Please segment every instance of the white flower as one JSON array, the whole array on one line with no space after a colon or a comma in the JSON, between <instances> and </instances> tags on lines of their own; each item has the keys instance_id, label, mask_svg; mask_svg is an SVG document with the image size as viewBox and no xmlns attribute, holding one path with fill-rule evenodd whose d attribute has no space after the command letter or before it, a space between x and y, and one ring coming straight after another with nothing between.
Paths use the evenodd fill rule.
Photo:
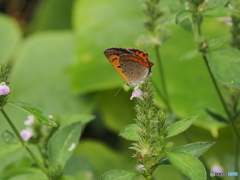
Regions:
<instances>
[{"instance_id":1,"label":"white flower","mask_svg":"<svg viewBox=\"0 0 240 180\"><path fill-rule=\"evenodd\" d=\"M27 120L24 121L24 125L29 126L33 123L35 118L34 117L33 115L28 115L28 116Z\"/></svg>"},{"instance_id":2,"label":"white flower","mask_svg":"<svg viewBox=\"0 0 240 180\"><path fill-rule=\"evenodd\" d=\"M29 128L22 130L20 133L20 134L24 141L28 141L32 136L33 134L33 130L30 128Z\"/></svg>"}]
</instances>

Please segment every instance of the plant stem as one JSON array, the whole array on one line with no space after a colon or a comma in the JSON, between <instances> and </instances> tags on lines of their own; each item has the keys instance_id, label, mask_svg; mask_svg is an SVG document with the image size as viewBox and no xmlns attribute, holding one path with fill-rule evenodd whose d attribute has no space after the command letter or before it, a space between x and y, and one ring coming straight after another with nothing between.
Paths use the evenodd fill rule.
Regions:
<instances>
[{"instance_id":1,"label":"plant stem","mask_svg":"<svg viewBox=\"0 0 240 180\"><path fill-rule=\"evenodd\" d=\"M156 45L155 48L155 52L158 63L159 68L160 72L160 76L162 84L163 89L165 96L165 103L170 113L172 113L172 109L170 103L168 93L166 86L165 78L162 62L160 56L159 49L159 45Z\"/></svg>"},{"instance_id":2,"label":"plant stem","mask_svg":"<svg viewBox=\"0 0 240 180\"><path fill-rule=\"evenodd\" d=\"M28 152L33 159L38 165L45 174L47 174L47 170L46 169L34 154L28 147L26 142L23 139L14 125L6 113L3 109L0 109L1 112L9 124L13 130L16 136L17 136L23 147L25 147Z\"/></svg>"},{"instance_id":3,"label":"plant stem","mask_svg":"<svg viewBox=\"0 0 240 180\"><path fill-rule=\"evenodd\" d=\"M212 81L217 92L219 98L226 113L230 123L230 127L231 127L235 138L238 143L240 143L240 137L236 128L234 124L234 122L230 113L225 102L220 90L214 77L210 69L210 67L208 63L207 57L204 55L203 54L203 58L206 65L208 71L210 75Z\"/></svg>"}]
</instances>

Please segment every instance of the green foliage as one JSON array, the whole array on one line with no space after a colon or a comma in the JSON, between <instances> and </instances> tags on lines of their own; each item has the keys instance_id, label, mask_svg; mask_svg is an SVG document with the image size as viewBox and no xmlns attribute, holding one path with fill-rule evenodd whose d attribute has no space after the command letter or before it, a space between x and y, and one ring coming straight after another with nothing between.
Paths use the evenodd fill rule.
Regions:
<instances>
[{"instance_id":1,"label":"green foliage","mask_svg":"<svg viewBox=\"0 0 240 180\"><path fill-rule=\"evenodd\" d=\"M80 122L76 122L64 127L55 133L51 138L48 143L48 148L49 160L52 165L54 165L58 164L62 166L64 166L66 162L70 157L71 156L73 151L76 147L78 143L78 140L80 136L82 129L82 123Z\"/></svg>"},{"instance_id":2,"label":"green foliage","mask_svg":"<svg viewBox=\"0 0 240 180\"><path fill-rule=\"evenodd\" d=\"M123 180L131 180L140 174L136 172L127 171L118 169L116 169L114 170L109 171L102 175L101 180L110 180L114 179Z\"/></svg>"},{"instance_id":3,"label":"green foliage","mask_svg":"<svg viewBox=\"0 0 240 180\"><path fill-rule=\"evenodd\" d=\"M198 143L185 144L187 145L180 146L168 152L172 152L174 151L179 152L183 152L191 155L197 158L199 157L209 149L214 143L210 142L196 142ZM160 161L159 165L166 165L170 164L170 163L167 157L165 155Z\"/></svg>"},{"instance_id":4,"label":"green foliage","mask_svg":"<svg viewBox=\"0 0 240 180\"><path fill-rule=\"evenodd\" d=\"M240 53L238 50L227 48L222 48L214 50L210 51L207 55L208 55L209 64L213 73L217 79L226 83L230 85L239 89L240 89L240 82L238 76L239 78L240 72L240 61L239 56L240 58Z\"/></svg>"},{"instance_id":5,"label":"green foliage","mask_svg":"<svg viewBox=\"0 0 240 180\"><path fill-rule=\"evenodd\" d=\"M167 152L166 154L168 158L171 163L175 167L187 176L189 179L204 180L206 179L206 173L205 169L203 165L198 159L191 155L184 152Z\"/></svg>"},{"instance_id":6,"label":"green foliage","mask_svg":"<svg viewBox=\"0 0 240 180\"><path fill-rule=\"evenodd\" d=\"M169 126L168 131L168 133L166 137L167 138L177 135L184 131L191 126L197 117L198 116L196 116L182 120L179 121Z\"/></svg>"},{"instance_id":7,"label":"green foliage","mask_svg":"<svg viewBox=\"0 0 240 180\"><path fill-rule=\"evenodd\" d=\"M10 101L12 102L8 102L8 104L15 106L33 115L34 115L35 118L42 124L56 127L58 125L48 117L44 115L43 116L43 112L34 106L30 104L24 102L18 101Z\"/></svg>"},{"instance_id":8,"label":"green foliage","mask_svg":"<svg viewBox=\"0 0 240 180\"><path fill-rule=\"evenodd\" d=\"M150 60L154 62L152 79L157 89L154 101L156 108L156 113L160 109L167 110L165 102L161 98L157 91L163 91L159 65L152 46L161 46L160 53L164 70L169 99L177 121L169 125L164 145L154 167L156 179L179 179L181 175L170 166L162 166L171 164L190 178L196 179L197 173L203 173L200 177L207 178L202 166L196 158L203 154L207 165L211 166L216 162L220 162L225 170L236 171L232 165L235 158L231 149L233 141L229 128L223 128L230 124L211 83L204 62L201 58L202 54L206 55L212 73L218 80L219 89L223 93L228 92L223 96L227 102L230 113L235 123L239 122L238 96L237 91L229 90L229 86L233 88L239 88L239 52L229 47L229 34L232 34L231 44L234 48L239 49L239 2L232 0L194 0L182 1L169 0L123 1L102 0L95 2L84 0L64 0L60 2L56 0L44 0L27 10L26 14L11 13L11 16L0 14L0 63L5 63L10 70L10 85L11 91L9 104L17 106L35 116L41 124L34 126L39 134L27 142L23 142L23 147L28 147L40 158L41 163L50 158L56 165L50 167L44 163L53 179L58 171L59 179L88 180L98 180L103 173L102 179L117 176L121 179L131 179L138 175L133 169L136 164L135 160L129 158L132 152L127 148L130 144L116 135L119 134L126 139L137 142L139 138L139 125L133 124L135 113L133 108L134 102L129 100L131 88L127 92L121 91L113 101L111 98L123 82L105 58L102 52L109 47L136 47L148 52ZM37 180L48 180L47 176L26 155L19 144L11 144L18 141L2 117L0 132L3 132L0 144L0 179ZM3 103L17 130L21 131L26 114L19 111L14 107L7 106ZM38 139L40 134L44 137L46 142L50 139L51 149L51 157L42 156L44 153L32 146L33 140L38 149L42 139ZM185 130L192 141L217 141L216 145L209 149L214 144L209 142L202 142L187 144L181 135L177 137L182 132L186 138ZM227 26L215 17L231 16L232 27ZM156 135L156 128L151 127L146 135L155 135L163 143L164 135ZM63 144L71 141L77 144L73 154ZM47 118L48 114L58 115L58 121ZM197 28L192 29L198 23L201 36L195 37ZM78 145L78 139L82 130L85 135ZM42 124L56 126L56 122L60 129L42 126ZM199 167L196 171L187 165ZM193 59L190 61L177 61L181 58L182 60ZM179 28L176 24L184 28L187 32ZM196 120L192 115L200 115ZM178 120L186 117L193 117L183 120ZM72 136L66 132L74 132ZM90 121L96 116L96 121ZM65 138L71 136L68 142ZM217 139L212 139L211 134ZM144 30L144 24L148 31ZM49 130L47 134L41 134ZM59 146L59 150L53 149ZM6 142L12 145L5 145ZM20 103L21 101L30 103Z\"/></svg>"},{"instance_id":9,"label":"green foliage","mask_svg":"<svg viewBox=\"0 0 240 180\"><path fill-rule=\"evenodd\" d=\"M0 37L0 41L2 45L0 49L0 61L1 63L5 63L10 57L17 43L21 37L22 32L21 31L16 22L11 18L2 14L0 14L0 32L1 36Z\"/></svg>"},{"instance_id":10,"label":"green foliage","mask_svg":"<svg viewBox=\"0 0 240 180\"><path fill-rule=\"evenodd\" d=\"M136 124L131 124L129 125L128 125L121 130L119 134L119 135L128 140L137 141L138 139L139 138L137 133L139 129L139 126Z\"/></svg>"}]
</instances>

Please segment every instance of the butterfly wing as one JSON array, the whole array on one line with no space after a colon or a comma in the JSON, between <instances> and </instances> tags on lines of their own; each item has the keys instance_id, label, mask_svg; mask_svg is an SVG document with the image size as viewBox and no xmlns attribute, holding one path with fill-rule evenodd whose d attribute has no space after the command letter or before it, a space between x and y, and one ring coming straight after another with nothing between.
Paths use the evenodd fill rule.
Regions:
<instances>
[{"instance_id":1,"label":"butterfly wing","mask_svg":"<svg viewBox=\"0 0 240 180\"><path fill-rule=\"evenodd\" d=\"M151 67L152 65L148 62L144 62L141 57L133 55L121 55L119 60L120 64L121 67L124 74L127 78L128 80L128 85L132 86L136 86L142 83L143 80L148 77L151 73Z\"/></svg>"},{"instance_id":2,"label":"butterfly wing","mask_svg":"<svg viewBox=\"0 0 240 180\"><path fill-rule=\"evenodd\" d=\"M112 65L116 70L128 84L128 79L123 71L120 64L119 59L120 61L120 56L123 54L131 54L133 53L127 50L128 49L118 48L109 48L105 50L104 53L107 58Z\"/></svg>"}]
</instances>

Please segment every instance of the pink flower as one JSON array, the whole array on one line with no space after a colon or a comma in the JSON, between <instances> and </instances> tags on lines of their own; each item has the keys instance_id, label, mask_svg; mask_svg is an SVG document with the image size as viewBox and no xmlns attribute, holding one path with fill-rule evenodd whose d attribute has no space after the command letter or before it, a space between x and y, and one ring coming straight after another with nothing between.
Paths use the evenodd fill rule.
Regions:
<instances>
[{"instance_id":1,"label":"pink flower","mask_svg":"<svg viewBox=\"0 0 240 180\"><path fill-rule=\"evenodd\" d=\"M33 130L30 128L29 128L22 130L20 133L20 134L24 141L28 141L32 136L33 134Z\"/></svg>"},{"instance_id":2,"label":"pink flower","mask_svg":"<svg viewBox=\"0 0 240 180\"><path fill-rule=\"evenodd\" d=\"M132 94L130 98L131 101L134 97L142 99L142 91L139 89L135 89L132 93Z\"/></svg>"},{"instance_id":3,"label":"pink flower","mask_svg":"<svg viewBox=\"0 0 240 180\"><path fill-rule=\"evenodd\" d=\"M9 86L7 86L5 82L1 82L3 83L0 83L0 95L6 95L10 93L10 89Z\"/></svg>"},{"instance_id":4,"label":"pink flower","mask_svg":"<svg viewBox=\"0 0 240 180\"><path fill-rule=\"evenodd\" d=\"M24 121L24 125L30 126L34 121L34 116L32 115L28 115L28 117L26 121Z\"/></svg>"}]
</instances>

